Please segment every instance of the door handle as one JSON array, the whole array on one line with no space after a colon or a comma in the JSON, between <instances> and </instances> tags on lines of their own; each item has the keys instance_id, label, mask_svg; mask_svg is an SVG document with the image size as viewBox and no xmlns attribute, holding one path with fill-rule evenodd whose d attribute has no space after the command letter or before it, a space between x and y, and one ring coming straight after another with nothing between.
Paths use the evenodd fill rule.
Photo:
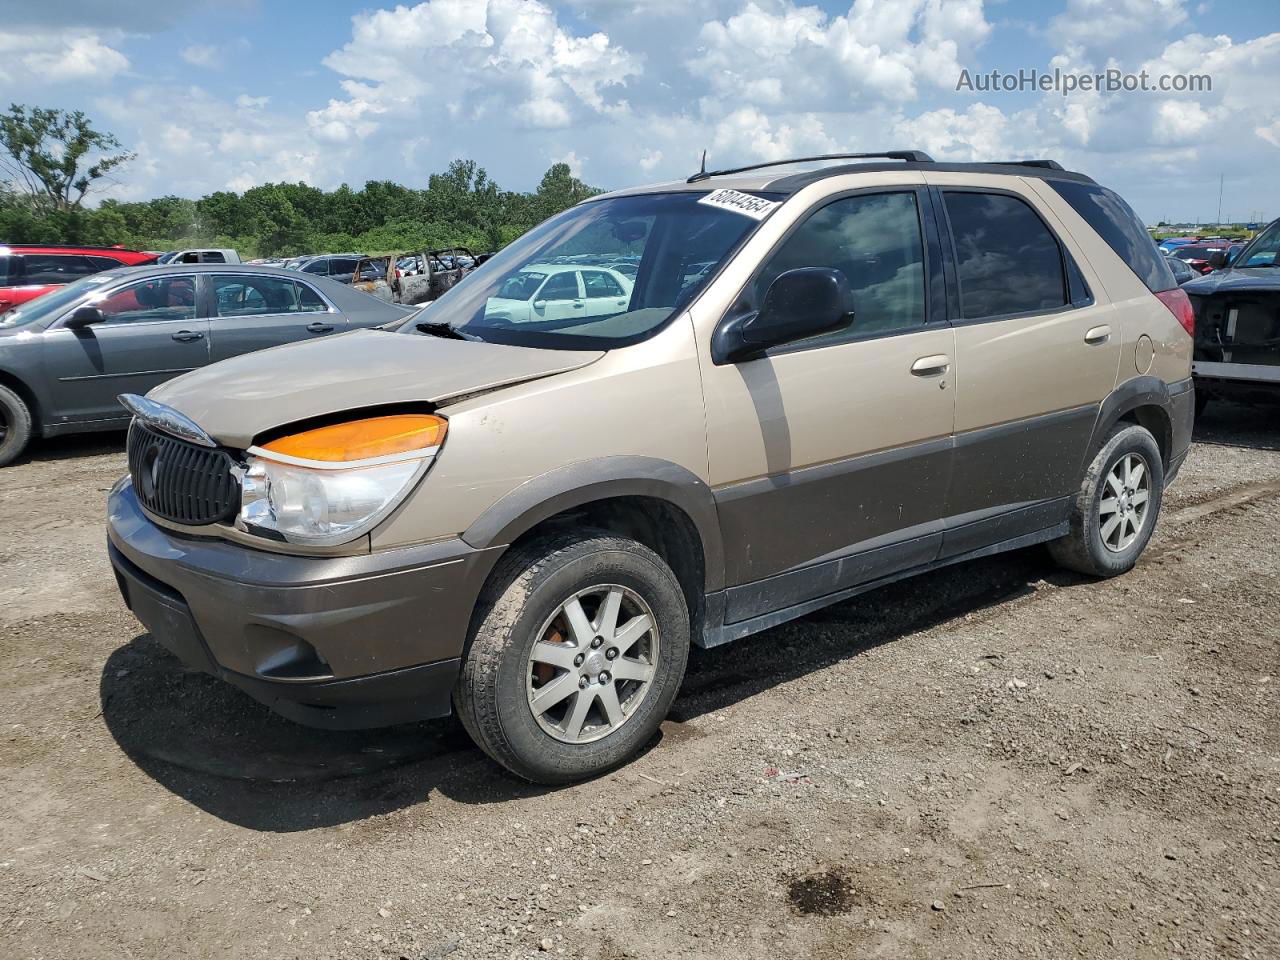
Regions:
<instances>
[{"instance_id":1,"label":"door handle","mask_svg":"<svg viewBox=\"0 0 1280 960\"><path fill-rule=\"evenodd\" d=\"M309 324L306 328L309 332L316 333L325 333L333 331L333 325L318 321Z\"/></svg>"},{"instance_id":2,"label":"door handle","mask_svg":"<svg viewBox=\"0 0 1280 960\"><path fill-rule=\"evenodd\" d=\"M574 302L573 307L575 309L581 309L584 307L584 303L580 301L576 301L578 302Z\"/></svg>"},{"instance_id":3,"label":"door handle","mask_svg":"<svg viewBox=\"0 0 1280 960\"><path fill-rule=\"evenodd\" d=\"M1105 324L1090 328L1085 334L1084 341L1088 344L1095 345L1105 343L1110 339L1111 333L1111 327Z\"/></svg>"},{"instance_id":4,"label":"door handle","mask_svg":"<svg viewBox=\"0 0 1280 960\"><path fill-rule=\"evenodd\" d=\"M916 376L925 377L945 373L951 362L948 355L939 354L919 358L911 366L911 373Z\"/></svg>"},{"instance_id":5,"label":"door handle","mask_svg":"<svg viewBox=\"0 0 1280 960\"><path fill-rule=\"evenodd\" d=\"M187 330L183 330L170 335L173 340L181 342L187 342L196 341L202 339L204 335L200 332Z\"/></svg>"}]
</instances>

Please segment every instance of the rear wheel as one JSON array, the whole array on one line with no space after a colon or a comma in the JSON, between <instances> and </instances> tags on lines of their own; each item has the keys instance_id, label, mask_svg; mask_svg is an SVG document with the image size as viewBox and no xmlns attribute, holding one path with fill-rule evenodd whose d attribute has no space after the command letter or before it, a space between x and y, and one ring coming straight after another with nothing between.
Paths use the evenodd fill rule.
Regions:
<instances>
[{"instance_id":1,"label":"rear wheel","mask_svg":"<svg viewBox=\"0 0 1280 960\"><path fill-rule=\"evenodd\" d=\"M1137 424L1120 423L1113 428L1090 464L1072 506L1070 532L1064 537L1049 544L1050 553L1060 565L1082 573L1102 577L1116 576L1132 568L1152 536L1162 500L1164 476L1159 448L1150 432Z\"/></svg>"},{"instance_id":2,"label":"rear wheel","mask_svg":"<svg viewBox=\"0 0 1280 960\"><path fill-rule=\"evenodd\" d=\"M32 424L30 412L22 398L8 388L0 386L0 466L8 465L25 449L30 439Z\"/></svg>"},{"instance_id":3,"label":"rear wheel","mask_svg":"<svg viewBox=\"0 0 1280 960\"><path fill-rule=\"evenodd\" d=\"M689 617L683 593L673 573L656 554L639 543L602 532L544 539L516 549L501 562L481 600L482 615L455 690L455 705L460 719L478 745L507 769L537 783L566 783L599 774L629 759L650 740L670 707L683 677L689 650Z\"/></svg>"}]
</instances>

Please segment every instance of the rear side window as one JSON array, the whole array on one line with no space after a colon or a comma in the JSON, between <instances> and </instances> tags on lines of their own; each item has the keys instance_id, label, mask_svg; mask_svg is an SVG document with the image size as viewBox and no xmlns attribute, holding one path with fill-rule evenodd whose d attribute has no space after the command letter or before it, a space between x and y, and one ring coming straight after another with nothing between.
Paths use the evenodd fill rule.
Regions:
<instances>
[{"instance_id":1,"label":"rear side window","mask_svg":"<svg viewBox=\"0 0 1280 960\"><path fill-rule=\"evenodd\" d=\"M955 247L963 319L978 319L1036 312L1065 306L1068 301L1062 254L1057 240L1028 203L1011 195L964 191L944 191L944 199Z\"/></svg>"},{"instance_id":2,"label":"rear side window","mask_svg":"<svg viewBox=\"0 0 1280 960\"><path fill-rule=\"evenodd\" d=\"M23 259L23 270L21 282L29 285L48 284L64 284L99 271L103 268L96 265L91 261L98 259L80 255L42 254L24 254Z\"/></svg>"},{"instance_id":3,"label":"rear side window","mask_svg":"<svg viewBox=\"0 0 1280 960\"><path fill-rule=\"evenodd\" d=\"M11 281L9 279L10 264L13 262L13 258L7 255L4 255L0 257L0 286L8 285Z\"/></svg>"},{"instance_id":4,"label":"rear side window","mask_svg":"<svg viewBox=\"0 0 1280 960\"><path fill-rule=\"evenodd\" d=\"M1153 293L1173 288L1177 285L1169 266L1134 212L1124 200L1111 190L1096 185L1049 179L1047 183L1099 234L1117 256L1124 261Z\"/></svg>"}]
</instances>

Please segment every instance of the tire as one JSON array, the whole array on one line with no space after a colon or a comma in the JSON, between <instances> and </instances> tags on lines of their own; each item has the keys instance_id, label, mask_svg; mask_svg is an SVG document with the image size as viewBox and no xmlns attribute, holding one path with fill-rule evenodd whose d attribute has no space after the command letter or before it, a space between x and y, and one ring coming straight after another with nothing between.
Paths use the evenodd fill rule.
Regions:
<instances>
[{"instance_id":1,"label":"tire","mask_svg":"<svg viewBox=\"0 0 1280 960\"><path fill-rule=\"evenodd\" d=\"M1123 421L1112 428L1088 468L1073 503L1070 516L1070 533L1048 544L1051 555L1063 567L1095 577L1113 577L1131 570L1149 541L1158 518L1163 495L1164 473L1160 451L1152 434L1140 426ZM1131 469L1133 491L1123 482L1126 460ZM1143 466L1142 476L1136 468L1138 461Z\"/></svg>"},{"instance_id":2,"label":"tire","mask_svg":"<svg viewBox=\"0 0 1280 960\"><path fill-rule=\"evenodd\" d=\"M30 412L22 398L6 387L0 385L0 467L6 466L21 454L28 444L31 435L32 423Z\"/></svg>"},{"instance_id":3,"label":"tire","mask_svg":"<svg viewBox=\"0 0 1280 960\"><path fill-rule=\"evenodd\" d=\"M598 530L551 537L514 549L500 561L480 599L471 642L453 695L456 713L472 738L491 758L520 777L543 784L562 784L597 776L630 759L652 738L668 711L684 676L690 641L689 615L683 592L671 569L653 552L639 543ZM616 644L604 607L616 594ZM538 690L550 705L535 714ZM656 628L643 633L643 616Z\"/></svg>"}]
</instances>

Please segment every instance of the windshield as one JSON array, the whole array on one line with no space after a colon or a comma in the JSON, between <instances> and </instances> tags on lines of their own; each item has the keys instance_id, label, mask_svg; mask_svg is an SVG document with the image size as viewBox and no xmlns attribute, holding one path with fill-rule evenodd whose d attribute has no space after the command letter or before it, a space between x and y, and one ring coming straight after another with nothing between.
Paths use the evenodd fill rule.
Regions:
<instances>
[{"instance_id":1,"label":"windshield","mask_svg":"<svg viewBox=\"0 0 1280 960\"><path fill-rule=\"evenodd\" d=\"M1272 266L1277 265L1277 258L1280 253L1280 219L1274 223L1243 250L1233 265L1237 267L1249 267Z\"/></svg>"},{"instance_id":2,"label":"windshield","mask_svg":"<svg viewBox=\"0 0 1280 960\"><path fill-rule=\"evenodd\" d=\"M0 316L0 327L10 327L28 324L43 320L54 320L71 304L87 292L118 278L112 274L100 273L86 277L31 300Z\"/></svg>"},{"instance_id":3,"label":"windshield","mask_svg":"<svg viewBox=\"0 0 1280 960\"><path fill-rule=\"evenodd\" d=\"M703 192L627 196L581 204L543 223L504 249L398 328L401 333L418 334L418 323L447 324L465 336L491 342L559 349L605 350L646 339L688 304L760 221L727 205L704 203ZM767 213L771 205L762 204L752 210Z\"/></svg>"}]
</instances>

